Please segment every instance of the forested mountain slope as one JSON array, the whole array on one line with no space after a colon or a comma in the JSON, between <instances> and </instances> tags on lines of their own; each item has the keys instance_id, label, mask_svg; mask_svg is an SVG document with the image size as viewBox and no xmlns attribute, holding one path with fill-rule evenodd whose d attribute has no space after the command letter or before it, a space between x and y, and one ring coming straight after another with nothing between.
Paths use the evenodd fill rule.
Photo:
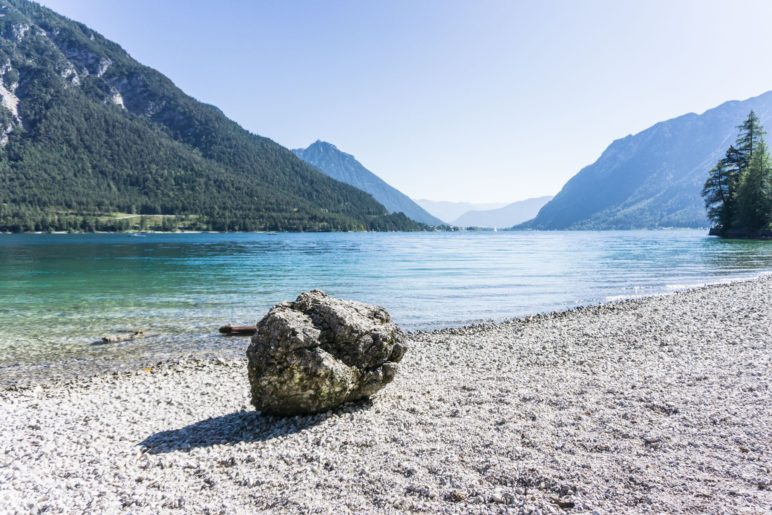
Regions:
<instances>
[{"instance_id":1,"label":"forested mountain slope","mask_svg":"<svg viewBox=\"0 0 772 515\"><path fill-rule=\"evenodd\" d=\"M292 150L296 155L308 163L314 166L327 175L337 180L353 186L370 194L391 212L396 213L402 212L410 218L418 222L436 226L445 224L443 222L426 211L407 196L384 181L365 167L351 155L341 151L333 144L321 141L317 141L306 148Z\"/></svg>"},{"instance_id":2,"label":"forested mountain slope","mask_svg":"<svg viewBox=\"0 0 772 515\"><path fill-rule=\"evenodd\" d=\"M743 101L730 101L699 115L692 113L659 123L635 135L631 135L613 142L595 163L585 168L568 181L558 195L541 209L537 217L518 228L551 229L616 229L674 227L709 227L701 192L709 171L736 137L738 126L753 109L766 127L772 127L772 91L762 95Z\"/></svg>"},{"instance_id":3,"label":"forested mountain slope","mask_svg":"<svg viewBox=\"0 0 772 515\"><path fill-rule=\"evenodd\" d=\"M402 215L392 215L369 195L324 175L269 139L249 133L214 107L192 99L161 74L135 61L119 46L86 27L27 0L0 0L0 181L0 230L125 229L127 218L108 216L113 213L178 216L191 228L227 230L320 230L415 229L419 226Z\"/></svg>"}]
</instances>

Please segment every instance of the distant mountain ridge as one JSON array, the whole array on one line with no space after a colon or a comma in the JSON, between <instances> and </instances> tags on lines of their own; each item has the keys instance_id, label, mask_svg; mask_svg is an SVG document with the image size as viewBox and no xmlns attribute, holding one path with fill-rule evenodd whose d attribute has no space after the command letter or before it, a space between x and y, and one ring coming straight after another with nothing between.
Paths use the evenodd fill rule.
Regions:
<instances>
[{"instance_id":1,"label":"distant mountain ridge","mask_svg":"<svg viewBox=\"0 0 772 515\"><path fill-rule=\"evenodd\" d=\"M554 197L551 196L540 197L527 199L515 202L499 208L486 210L473 210L464 214L452 222L452 226L465 227L508 228L532 219L536 216L541 208Z\"/></svg>"},{"instance_id":2,"label":"distant mountain ridge","mask_svg":"<svg viewBox=\"0 0 772 515\"><path fill-rule=\"evenodd\" d=\"M761 95L742 101L729 101L699 115L692 113L659 123L639 133L615 141L605 150L597 161L583 169L568 181L554 199L545 205L533 220L520 225L520 229L623 229L669 227L709 227L701 193L708 171L736 138L738 126L753 109L768 130L772 130L772 91Z\"/></svg>"},{"instance_id":3,"label":"distant mountain ridge","mask_svg":"<svg viewBox=\"0 0 772 515\"><path fill-rule=\"evenodd\" d=\"M293 149L294 154L332 178L336 180L355 187L371 195L393 213L403 213L414 221L434 226L443 225L442 221L429 213L404 194L384 181L365 167L350 154L343 152L331 143L318 140L305 149Z\"/></svg>"},{"instance_id":4,"label":"distant mountain ridge","mask_svg":"<svg viewBox=\"0 0 772 515\"><path fill-rule=\"evenodd\" d=\"M120 230L129 216L184 217L191 228L225 230L367 230L416 229L420 227L404 216L391 214L368 194L325 176L270 139L250 133L215 108L191 98L160 73L135 61L119 46L89 28L28 0L0 0L0 230Z\"/></svg>"},{"instance_id":5,"label":"distant mountain ridge","mask_svg":"<svg viewBox=\"0 0 772 515\"><path fill-rule=\"evenodd\" d=\"M483 211L501 208L506 206L507 202L497 203L475 203L465 202L439 201L424 199L416 199L416 203L434 216L450 224L463 215L471 211Z\"/></svg>"}]
</instances>

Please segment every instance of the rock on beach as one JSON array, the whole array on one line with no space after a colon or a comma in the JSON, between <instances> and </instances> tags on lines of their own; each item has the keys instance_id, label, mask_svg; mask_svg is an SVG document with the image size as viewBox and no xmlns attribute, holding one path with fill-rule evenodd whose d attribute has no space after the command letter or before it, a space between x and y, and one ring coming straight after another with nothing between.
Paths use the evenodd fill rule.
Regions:
<instances>
[{"instance_id":1,"label":"rock on beach","mask_svg":"<svg viewBox=\"0 0 772 515\"><path fill-rule=\"evenodd\" d=\"M257 330L247 351L249 380L251 386L252 404L262 413L277 415L293 415L326 411L344 403L370 397L395 378L397 367L406 350L404 333L393 323L385 309L356 302L336 299L318 290L300 294L295 302L278 303L257 325Z\"/></svg>"}]
</instances>

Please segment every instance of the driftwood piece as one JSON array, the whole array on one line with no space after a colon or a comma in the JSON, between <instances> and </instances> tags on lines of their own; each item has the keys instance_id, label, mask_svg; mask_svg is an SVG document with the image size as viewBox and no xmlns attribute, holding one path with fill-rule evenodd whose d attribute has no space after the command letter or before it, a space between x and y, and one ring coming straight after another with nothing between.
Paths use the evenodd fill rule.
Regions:
<instances>
[{"instance_id":1,"label":"driftwood piece","mask_svg":"<svg viewBox=\"0 0 772 515\"><path fill-rule=\"evenodd\" d=\"M255 334L257 330L256 326L242 325L233 325L229 324L219 328L220 333L226 336L250 336Z\"/></svg>"}]
</instances>

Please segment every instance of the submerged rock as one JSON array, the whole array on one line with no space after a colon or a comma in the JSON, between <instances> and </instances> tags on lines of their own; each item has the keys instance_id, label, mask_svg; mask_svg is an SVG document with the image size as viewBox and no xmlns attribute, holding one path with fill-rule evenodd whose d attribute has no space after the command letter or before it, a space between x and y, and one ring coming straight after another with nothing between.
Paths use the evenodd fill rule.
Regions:
<instances>
[{"instance_id":1,"label":"submerged rock","mask_svg":"<svg viewBox=\"0 0 772 515\"><path fill-rule=\"evenodd\" d=\"M144 338L145 334L143 330L133 330L135 331L130 331L119 334L110 335L106 335L96 342L93 343L97 344L103 344L116 343L138 339Z\"/></svg>"},{"instance_id":2,"label":"submerged rock","mask_svg":"<svg viewBox=\"0 0 772 515\"><path fill-rule=\"evenodd\" d=\"M404 334L383 308L356 302L335 299L318 290L303 293L294 301L275 305L257 325L257 330L247 351L249 380L251 385L252 405L265 414L288 415L325 411L343 403L369 397L393 380L397 371L396 363L401 360L406 350Z\"/></svg>"}]
</instances>

